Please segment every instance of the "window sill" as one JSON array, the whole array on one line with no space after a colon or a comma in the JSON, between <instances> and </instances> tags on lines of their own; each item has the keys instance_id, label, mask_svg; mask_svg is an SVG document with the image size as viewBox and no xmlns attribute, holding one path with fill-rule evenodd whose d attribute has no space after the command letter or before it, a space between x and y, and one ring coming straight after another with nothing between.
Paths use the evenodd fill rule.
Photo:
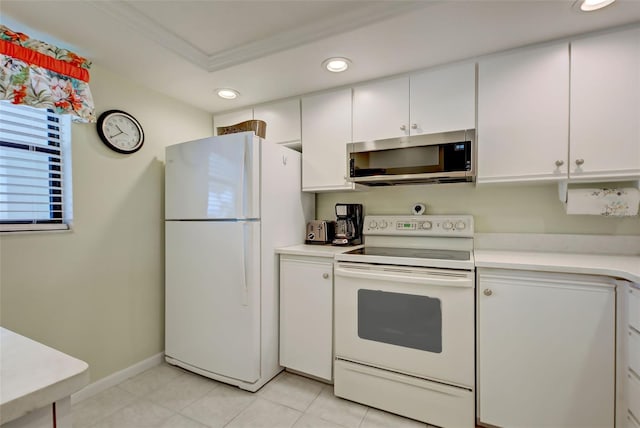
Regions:
<instances>
[{"instance_id":1,"label":"window sill","mask_svg":"<svg viewBox=\"0 0 640 428\"><path fill-rule=\"evenodd\" d=\"M0 235L5 235L5 236L17 234L49 233L55 232L59 233L70 232L72 231L72 226L67 224L43 224L39 225L27 224L23 225L7 224L0 224Z\"/></svg>"}]
</instances>

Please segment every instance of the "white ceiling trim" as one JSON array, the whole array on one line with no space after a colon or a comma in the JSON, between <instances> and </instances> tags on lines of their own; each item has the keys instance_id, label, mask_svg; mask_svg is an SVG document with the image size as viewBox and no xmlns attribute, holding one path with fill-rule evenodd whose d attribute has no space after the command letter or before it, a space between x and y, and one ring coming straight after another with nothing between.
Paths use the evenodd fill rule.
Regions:
<instances>
[{"instance_id":1,"label":"white ceiling trim","mask_svg":"<svg viewBox=\"0 0 640 428\"><path fill-rule=\"evenodd\" d=\"M415 2L383 2L369 6L364 10L357 10L342 14L329 20L320 20L305 26L281 32L271 37L245 44L241 46L216 53L209 56L208 71L215 71L250 61L265 56L349 31L377 22L417 10L435 3L431 1L419 1Z\"/></svg>"},{"instance_id":2,"label":"white ceiling trim","mask_svg":"<svg viewBox=\"0 0 640 428\"><path fill-rule=\"evenodd\" d=\"M102 11L110 14L131 28L173 52L183 57L195 65L209 72L217 71L275 53L349 31L387 19L421 9L427 6L439 3L441 1L418 1L405 2L382 2L371 5L365 9L352 11L331 19L318 21L306 26L281 32L274 36L215 53L209 55L130 5L125 2L93 1L89 3Z\"/></svg>"},{"instance_id":3,"label":"white ceiling trim","mask_svg":"<svg viewBox=\"0 0 640 428\"><path fill-rule=\"evenodd\" d=\"M195 65L206 70L208 63L208 56L202 51L139 11L133 7L124 2L98 1L91 1L90 4L100 10L110 14L120 21L141 34L183 57Z\"/></svg>"}]
</instances>

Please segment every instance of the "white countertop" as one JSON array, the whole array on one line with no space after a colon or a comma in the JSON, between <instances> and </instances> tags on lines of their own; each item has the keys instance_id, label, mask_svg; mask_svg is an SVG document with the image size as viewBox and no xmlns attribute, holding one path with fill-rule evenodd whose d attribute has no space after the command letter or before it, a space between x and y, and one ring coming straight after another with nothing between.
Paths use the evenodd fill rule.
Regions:
<instances>
[{"instance_id":1,"label":"white countertop","mask_svg":"<svg viewBox=\"0 0 640 428\"><path fill-rule=\"evenodd\" d=\"M537 251L492 250L486 249L474 249L475 262L476 268L497 268L584 274L601 275L622 278L640 284L640 256L620 255L606 255Z\"/></svg>"},{"instance_id":2,"label":"white countertop","mask_svg":"<svg viewBox=\"0 0 640 428\"><path fill-rule=\"evenodd\" d=\"M18 418L29 412L50 404L65 397L69 396L89 383L88 364L80 360L6 329L0 326L0 425Z\"/></svg>"},{"instance_id":3,"label":"white countertop","mask_svg":"<svg viewBox=\"0 0 640 428\"><path fill-rule=\"evenodd\" d=\"M286 255L292 255L317 257L333 258L335 255L363 247L363 245L351 246L314 245L304 244L278 248L275 250L277 254Z\"/></svg>"},{"instance_id":4,"label":"white countertop","mask_svg":"<svg viewBox=\"0 0 640 428\"><path fill-rule=\"evenodd\" d=\"M640 284L640 257L638 251L640 244L640 237L636 236L565 235L555 234L476 234L475 239L476 246L474 250L475 266L482 268L495 268L600 275L620 278ZM297 245L275 249L277 254L282 254L332 258L336 255L362 246L341 247L326 245ZM612 254L617 251L623 254ZM599 250L604 254L596 254ZM590 251L585 255L584 251Z\"/></svg>"}]
</instances>

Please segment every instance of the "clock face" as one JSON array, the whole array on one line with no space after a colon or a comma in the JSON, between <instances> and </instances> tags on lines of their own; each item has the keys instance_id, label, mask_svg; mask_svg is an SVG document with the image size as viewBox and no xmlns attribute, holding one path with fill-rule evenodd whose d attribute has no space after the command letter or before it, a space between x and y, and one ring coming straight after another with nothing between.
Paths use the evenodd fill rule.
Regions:
<instances>
[{"instance_id":1,"label":"clock face","mask_svg":"<svg viewBox=\"0 0 640 428\"><path fill-rule=\"evenodd\" d=\"M97 127L98 133L103 142L112 149L120 153L132 153L140 149L144 140L144 134L141 126L137 120L132 116L125 112L117 110L112 110L102 113L98 120Z\"/></svg>"}]
</instances>

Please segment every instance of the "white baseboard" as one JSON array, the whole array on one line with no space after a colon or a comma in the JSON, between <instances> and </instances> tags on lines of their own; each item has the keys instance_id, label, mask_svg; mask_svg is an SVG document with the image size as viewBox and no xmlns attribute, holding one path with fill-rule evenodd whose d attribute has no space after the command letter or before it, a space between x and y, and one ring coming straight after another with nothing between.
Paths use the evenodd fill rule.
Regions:
<instances>
[{"instance_id":1,"label":"white baseboard","mask_svg":"<svg viewBox=\"0 0 640 428\"><path fill-rule=\"evenodd\" d=\"M88 385L77 392L71 395L71 403L75 404L93 396L114 386L129 378L141 373L163 362L165 353L161 352L124 369L110 375Z\"/></svg>"}]
</instances>

